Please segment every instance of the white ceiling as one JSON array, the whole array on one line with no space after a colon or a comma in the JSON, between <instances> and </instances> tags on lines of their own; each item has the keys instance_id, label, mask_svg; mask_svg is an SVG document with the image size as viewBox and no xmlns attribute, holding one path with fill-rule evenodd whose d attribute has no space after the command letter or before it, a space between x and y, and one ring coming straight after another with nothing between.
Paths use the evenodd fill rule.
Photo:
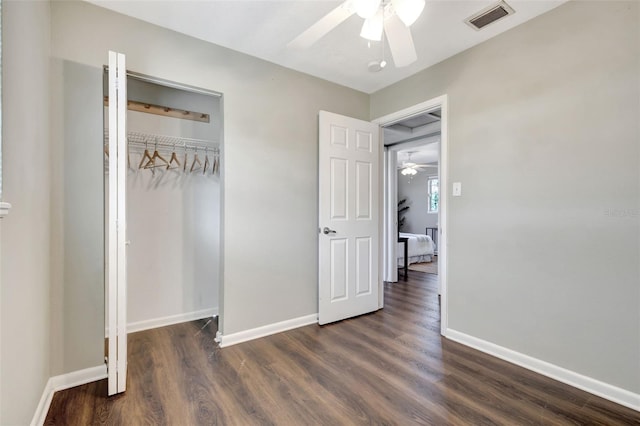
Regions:
<instances>
[{"instance_id":1,"label":"white ceiling","mask_svg":"<svg viewBox=\"0 0 640 426\"><path fill-rule=\"evenodd\" d=\"M427 1L424 12L411 28L418 57L416 62L405 68L395 68L386 47L386 58L391 64L377 74L369 72L366 64L382 56L381 42L369 43L359 36L363 20L356 15L352 16L307 50L302 51L287 49L286 44L342 2L330 0L295 0L283 1L261 0L208 0L86 0L103 7L222 46L368 93L372 93L456 54L562 4L567 0L507 0L517 12L477 32L463 22L467 17L497 1L493 0L467 0Z\"/></svg>"}]
</instances>

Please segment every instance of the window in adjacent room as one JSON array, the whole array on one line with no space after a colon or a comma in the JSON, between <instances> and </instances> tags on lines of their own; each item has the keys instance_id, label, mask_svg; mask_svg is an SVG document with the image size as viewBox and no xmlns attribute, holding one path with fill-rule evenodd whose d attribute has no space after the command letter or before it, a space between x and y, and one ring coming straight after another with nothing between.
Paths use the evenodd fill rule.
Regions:
<instances>
[{"instance_id":1,"label":"window in adjacent room","mask_svg":"<svg viewBox=\"0 0 640 426\"><path fill-rule=\"evenodd\" d=\"M437 176L433 176L428 178L428 213L437 213L439 206L439 180Z\"/></svg>"}]
</instances>

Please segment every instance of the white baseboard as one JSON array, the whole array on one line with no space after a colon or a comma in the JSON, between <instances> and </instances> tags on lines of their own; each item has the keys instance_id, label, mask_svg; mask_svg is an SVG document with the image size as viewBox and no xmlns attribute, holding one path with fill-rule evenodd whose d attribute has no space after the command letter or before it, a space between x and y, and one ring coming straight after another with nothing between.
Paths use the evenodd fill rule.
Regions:
<instances>
[{"instance_id":1,"label":"white baseboard","mask_svg":"<svg viewBox=\"0 0 640 426\"><path fill-rule=\"evenodd\" d=\"M207 309L169 316L141 321L128 323L127 328L127 333L137 332L176 324L216 316L218 315L218 308Z\"/></svg>"},{"instance_id":2,"label":"white baseboard","mask_svg":"<svg viewBox=\"0 0 640 426\"><path fill-rule=\"evenodd\" d=\"M38 406L31 422L31 426L38 426L43 425L49 410L52 399L55 392L103 379L107 377L107 372L106 365L101 365L89 368L49 378L46 384Z\"/></svg>"},{"instance_id":3,"label":"white baseboard","mask_svg":"<svg viewBox=\"0 0 640 426\"><path fill-rule=\"evenodd\" d=\"M259 327L252 329L226 335L218 333L216 339L220 346L222 348L266 336L308 325L317 323L318 319L318 314L312 314L292 319Z\"/></svg>"},{"instance_id":4,"label":"white baseboard","mask_svg":"<svg viewBox=\"0 0 640 426\"><path fill-rule=\"evenodd\" d=\"M451 329L447 329L445 337L457 342L543 375L558 381L635 410L640 411L640 394L635 393L558 366L472 336Z\"/></svg>"},{"instance_id":5,"label":"white baseboard","mask_svg":"<svg viewBox=\"0 0 640 426\"><path fill-rule=\"evenodd\" d=\"M207 309L180 314L140 321L128 323L127 328L127 333L131 333L182 323L216 316L220 313L218 308ZM105 329L105 338L107 338L109 330L107 326Z\"/></svg>"}]
</instances>

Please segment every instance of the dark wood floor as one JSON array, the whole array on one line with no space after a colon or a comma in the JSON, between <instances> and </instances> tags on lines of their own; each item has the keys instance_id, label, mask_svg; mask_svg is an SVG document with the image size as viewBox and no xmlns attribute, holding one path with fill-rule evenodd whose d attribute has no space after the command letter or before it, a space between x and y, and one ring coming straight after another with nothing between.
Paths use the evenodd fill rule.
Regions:
<instances>
[{"instance_id":1,"label":"dark wood floor","mask_svg":"<svg viewBox=\"0 0 640 426\"><path fill-rule=\"evenodd\" d=\"M128 390L121 396L106 397L106 380L55 393L45 424L50 425L227 425L344 425L348 424L503 425L640 425L640 413L612 403L440 337L437 275L409 271L409 281L385 286L385 310L328 326L309 326L219 350L213 341L216 330L215 322L198 321L132 334L129 338L129 367Z\"/></svg>"}]
</instances>

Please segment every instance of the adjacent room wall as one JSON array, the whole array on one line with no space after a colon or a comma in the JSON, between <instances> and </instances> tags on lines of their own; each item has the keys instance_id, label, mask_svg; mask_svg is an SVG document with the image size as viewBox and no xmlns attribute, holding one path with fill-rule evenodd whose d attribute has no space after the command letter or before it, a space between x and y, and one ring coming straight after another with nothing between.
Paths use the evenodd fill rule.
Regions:
<instances>
[{"instance_id":1,"label":"adjacent room wall","mask_svg":"<svg viewBox=\"0 0 640 426\"><path fill-rule=\"evenodd\" d=\"M224 269L223 333L228 334L307 315L317 313L317 115L319 110L327 110L362 119L368 118L369 99L368 95L133 19L83 2L52 2L52 54L55 60L79 63L99 70L106 61L108 49L127 53L127 68L133 71L223 93L225 145L223 164L224 178ZM91 299L75 301L73 306L79 318L101 316L103 295L97 293ZM85 353L95 351L101 337L99 333L94 337L67 336L68 349ZM89 353L76 365L65 365L66 372L100 364L101 358ZM68 330L59 330L52 338L59 338Z\"/></svg>"},{"instance_id":2,"label":"adjacent room wall","mask_svg":"<svg viewBox=\"0 0 640 426\"><path fill-rule=\"evenodd\" d=\"M371 114L372 119L447 93L449 97L449 182L462 182L462 197L449 197L448 286L450 328L639 394L640 390L640 283L639 269L640 181L639 177L640 103L640 15L638 2L569 2L548 13L372 95Z\"/></svg>"},{"instance_id":3,"label":"adjacent room wall","mask_svg":"<svg viewBox=\"0 0 640 426\"><path fill-rule=\"evenodd\" d=\"M50 226L49 207L49 56L50 2L22 2L5 0L2 5L3 103L3 164L4 200L13 206L8 215L0 221L2 254L0 270L0 425L24 425L31 421L50 373L49 318L50 307L49 298L50 276L49 243Z\"/></svg>"},{"instance_id":4,"label":"adjacent room wall","mask_svg":"<svg viewBox=\"0 0 640 426\"><path fill-rule=\"evenodd\" d=\"M438 175L437 168L420 170L415 176L404 176L398 170L398 200L407 199L405 204L410 208L404 212L405 219L403 228L400 232L405 232L419 234L425 234L427 227L437 227L438 223L438 213L428 213L428 179L429 177Z\"/></svg>"}]
</instances>

